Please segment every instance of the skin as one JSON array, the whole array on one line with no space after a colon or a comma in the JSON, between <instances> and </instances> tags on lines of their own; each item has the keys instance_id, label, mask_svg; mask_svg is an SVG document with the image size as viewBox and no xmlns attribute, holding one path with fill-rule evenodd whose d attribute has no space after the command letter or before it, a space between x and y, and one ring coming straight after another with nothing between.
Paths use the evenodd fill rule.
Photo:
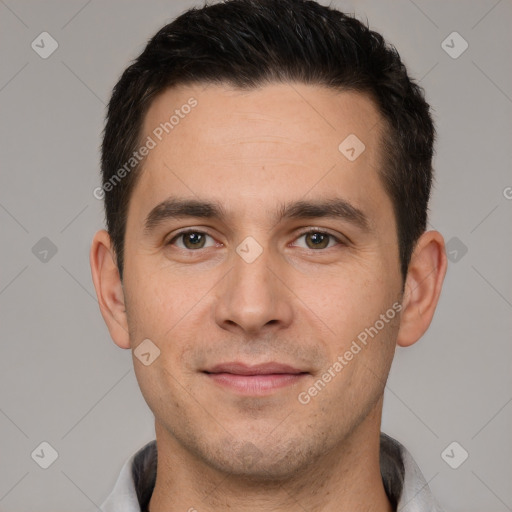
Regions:
<instances>
[{"instance_id":1,"label":"skin","mask_svg":"<svg viewBox=\"0 0 512 512\"><path fill-rule=\"evenodd\" d=\"M396 225L392 205L379 178L381 117L370 99L356 92L336 92L316 85L276 84L245 92L221 85L198 85L169 89L154 100L145 119L142 141L193 95L199 103L148 155L130 201L126 230L124 279L121 284L109 235L103 229L95 235L91 250L91 268L100 308L115 344L132 350L148 337L160 350L160 356L147 367L134 356L134 369L144 398L154 414L158 453L157 483L150 504L151 512L176 511L289 511L392 510L381 481L379 466L379 437L384 389L396 346L409 346L419 339L431 323L447 267L443 237L436 231L425 232L416 245L404 289L400 271ZM213 382L202 370L227 361L286 363L308 373L297 382L263 396L240 395ZM348 201L367 215L368 231L344 218L275 219L275 209L283 203L336 197ZM168 219L146 234L143 227L149 211L170 196L186 199L220 201L229 216L224 220L199 218ZM402 310L305 406L296 397L310 388L349 347L358 334L374 324L396 302ZM355 134L367 147L353 163L343 156L337 147L350 134ZM254 262L248 264L235 250L250 235L264 250ZM185 227L208 234L201 249L173 237ZM314 227L334 235L319 248L302 231Z\"/></svg>"}]
</instances>

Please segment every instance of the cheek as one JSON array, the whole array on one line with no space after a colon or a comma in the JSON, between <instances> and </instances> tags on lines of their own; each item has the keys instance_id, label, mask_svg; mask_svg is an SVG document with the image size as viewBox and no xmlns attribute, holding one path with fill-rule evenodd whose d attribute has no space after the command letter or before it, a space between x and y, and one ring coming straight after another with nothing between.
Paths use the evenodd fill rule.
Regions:
<instances>
[{"instance_id":1,"label":"cheek","mask_svg":"<svg viewBox=\"0 0 512 512\"><path fill-rule=\"evenodd\" d=\"M366 386L373 390L380 389L379 376L385 379L393 356L399 322L397 296L391 291L397 285L382 273L353 274L345 279L331 282L329 291L309 298L310 303L315 305L315 312L329 328L328 338L324 341L331 365L342 358L343 369L339 374L338 383L351 389L350 393L355 393Z\"/></svg>"},{"instance_id":2,"label":"cheek","mask_svg":"<svg viewBox=\"0 0 512 512\"><path fill-rule=\"evenodd\" d=\"M159 357L147 368L135 359L134 363L138 368L137 377L142 390L146 389L149 394L156 391L159 395L177 387L173 375L181 381L189 378L194 361L192 356L198 345L198 340L210 331L210 327L206 325L208 320L208 302L204 297L210 286L192 286L184 287L183 278L171 278L170 274L139 278L134 272L131 285L127 285L126 291L128 292L127 316L132 347L135 347L145 339L151 340L159 349ZM186 288L187 293L182 292Z\"/></svg>"},{"instance_id":3,"label":"cheek","mask_svg":"<svg viewBox=\"0 0 512 512\"><path fill-rule=\"evenodd\" d=\"M153 339L158 344L171 334L173 330L180 321L197 303L200 297L200 290L195 290L191 287L184 287L181 280L168 273L145 270L141 260L141 265L126 272L127 279L125 285L126 306L128 322L131 328L129 332L135 334L138 338L142 337ZM133 340L136 344L139 340Z\"/></svg>"},{"instance_id":4,"label":"cheek","mask_svg":"<svg viewBox=\"0 0 512 512\"><path fill-rule=\"evenodd\" d=\"M325 286L311 294L308 301L318 312L319 317L326 321L334 332L344 337L354 335L359 330L372 323L390 306L389 299L389 285L383 277L383 273L368 269L362 269L358 272L352 267L352 271L344 274L340 273L327 281Z\"/></svg>"}]
</instances>

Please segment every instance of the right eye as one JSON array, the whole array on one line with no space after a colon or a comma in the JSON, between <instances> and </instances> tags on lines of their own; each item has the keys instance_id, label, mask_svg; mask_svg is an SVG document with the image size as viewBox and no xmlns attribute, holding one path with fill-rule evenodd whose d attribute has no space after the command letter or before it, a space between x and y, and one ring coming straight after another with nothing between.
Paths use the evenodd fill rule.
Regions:
<instances>
[{"instance_id":1,"label":"right eye","mask_svg":"<svg viewBox=\"0 0 512 512\"><path fill-rule=\"evenodd\" d=\"M207 237L211 238L214 243L208 247L215 246L215 241L211 236L204 232L196 230L192 230L188 229L190 230L183 231L174 236L166 245L176 245L178 248L186 250L192 250L192 251L205 248L206 238ZM181 240L181 245L178 243L174 243Z\"/></svg>"}]
</instances>

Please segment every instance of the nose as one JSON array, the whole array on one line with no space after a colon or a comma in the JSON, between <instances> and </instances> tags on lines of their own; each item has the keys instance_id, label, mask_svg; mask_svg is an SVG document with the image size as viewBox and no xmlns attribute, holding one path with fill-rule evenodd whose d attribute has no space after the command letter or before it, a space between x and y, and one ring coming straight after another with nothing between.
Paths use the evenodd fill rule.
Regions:
<instances>
[{"instance_id":1,"label":"nose","mask_svg":"<svg viewBox=\"0 0 512 512\"><path fill-rule=\"evenodd\" d=\"M283 329L291 325L293 313L291 300L293 295L286 285L286 279L283 268L279 268L277 261L271 261L271 255L265 250L256 260L249 263L237 254L233 256L234 262L232 268L216 289L216 300L215 315L216 323L222 328L238 334L253 335L263 334L263 331Z\"/></svg>"}]
</instances>

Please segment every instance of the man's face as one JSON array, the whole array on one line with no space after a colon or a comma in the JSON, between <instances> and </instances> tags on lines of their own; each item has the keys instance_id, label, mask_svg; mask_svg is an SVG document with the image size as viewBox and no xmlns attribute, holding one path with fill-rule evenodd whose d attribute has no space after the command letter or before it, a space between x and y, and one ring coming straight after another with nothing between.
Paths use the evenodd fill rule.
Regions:
<instances>
[{"instance_id":1,"label":"man's face","mask_svg":"<svg viewBox=\"0 0 512 512\"><path fill-rule=\"evenodd\" d=\"M137 378L143 394L156 419L157 428L188 453L212 467L238 474L283 477L331 450L363 425L378 422L383 390L393 356L399 320L390 310L400 299L402 286L393 206L378 176L382 160L378 145L383 121L369 98L353 92L338 93L320 87L295 84L276 84L245 92L224 86L191 86L166 91L153 102L144 122L143 142L150 135L157 144L150 151L130 201L125 242L124 294L132 349L148 338L160 349L160 356L147 367L134 358ZM173 208L156 207L168 199L217 203L225 216L169 216ZM192 97L197 101L159 141L154 131ZM320 204L337 200L339 215L324 215L302 208L288 209L296 202ZM365 145L363 153L353 137L338 147L352 133Z\"/></svg>"}]
</instances>

